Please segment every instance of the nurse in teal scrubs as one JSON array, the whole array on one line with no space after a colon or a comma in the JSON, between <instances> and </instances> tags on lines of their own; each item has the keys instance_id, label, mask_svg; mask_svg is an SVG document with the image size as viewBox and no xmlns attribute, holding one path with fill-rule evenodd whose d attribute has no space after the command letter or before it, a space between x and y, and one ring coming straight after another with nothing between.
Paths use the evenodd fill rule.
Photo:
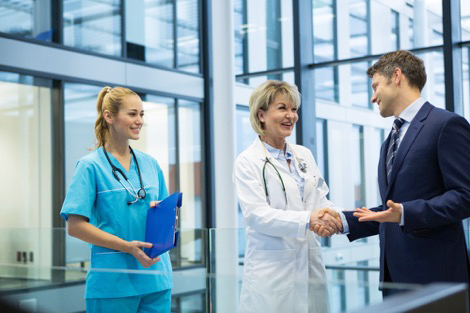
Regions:
<instances>
[{"instance_id":1,"label":"nurse in teal scrubs","mask_svg":"<svg viewBox=\"0 0 470 313\"><path fill-rule=\"evenodd\" d=\"M147 210L168 195L162 171L156 160L147 154L133 149L129 146L129 140L138 140L143 123L144 110L140 97L130 89L119 87L104 87L99 94L97 102L98 118L95 125L96 149L77 163L74 175L62 208L61 215L68 223L68 233L91 244L91 265L87 276L85 297L88 312L111 312L115 313L138 312L170 312L171 308L172 269L168 252L152 260L141 249L152 247L151 243L144 242Z\"/></svg>"}]
</instances>

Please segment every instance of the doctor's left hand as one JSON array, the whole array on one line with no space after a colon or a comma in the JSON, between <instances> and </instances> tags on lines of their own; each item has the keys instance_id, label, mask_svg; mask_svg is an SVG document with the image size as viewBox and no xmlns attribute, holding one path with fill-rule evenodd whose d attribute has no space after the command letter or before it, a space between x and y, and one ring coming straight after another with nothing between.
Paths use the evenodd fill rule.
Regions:
<instances>
[{"instance_id":1,"label":"doctor's left hand","mask_svg":"<svg viewBox=\"0 0 470 313\"><path fill-rule=\"evenodd\" d=\"M400 223L402 211L402 207L400 203L396 203L391 200L387 200L387 205L388 209L386 210L377 212L369 210L366 208L359 208L352 214L360 219L357 219L361 222L369 221L384 222L391 222Z\"/></svg>"},{"instance_id":2,"label":"doctor's left hand","mask_svg":"<svg viewBox=\"0 0 470 313\"><path fill-rule=\"evenodd\" d=\"M132 255L141 263L144 268L148 268L161 260L157 257L152 259L148 257L146 253L141 249L146 248L150 248L153 246L152 243L137 241L130 241L127 248L124 252L128 253Z\"/></svg>"}]
</instances>

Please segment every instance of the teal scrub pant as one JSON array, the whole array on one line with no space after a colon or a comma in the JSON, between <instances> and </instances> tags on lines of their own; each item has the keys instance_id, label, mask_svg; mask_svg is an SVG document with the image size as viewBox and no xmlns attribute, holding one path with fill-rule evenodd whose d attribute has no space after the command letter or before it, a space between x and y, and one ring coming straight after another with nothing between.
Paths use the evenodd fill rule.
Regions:
<instances>
[{"instance_id":1,"label":"teal scrub pant","mask_svg":"<svg viewBox=\"0 0 470 313\"><path fill-rule=\"evenodd\" d=\"M167 289L159 292L137 296L118 298L108 298L86 299L86 312L89 313L160 313L171 313L171 289Z\"/></svg>"}]
</instances>

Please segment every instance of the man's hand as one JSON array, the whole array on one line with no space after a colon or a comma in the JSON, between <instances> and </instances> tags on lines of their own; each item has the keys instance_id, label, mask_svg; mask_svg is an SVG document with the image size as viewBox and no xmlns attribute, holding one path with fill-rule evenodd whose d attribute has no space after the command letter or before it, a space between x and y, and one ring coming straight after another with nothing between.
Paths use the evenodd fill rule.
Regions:
<instances>
[{"instance_id":1,"label":"man's hand","mask_svg":"<svg viewBox=\"0 0 470 313\"><path fill-rule=\"evenodd\" d=\"M355 213L352 214L357 217L358 217L360 222L370 221L383 222L391 222L400 223L401 219L402 212L402 208L400 203L396 203L389 199L387 202L388 209L384 211L377 212L371 211L366 208L358 208Z\"/></svg>"},{"instance_id":2,"label":"man's hand","mask_svg":"<svg viewBox=\"0 0 470 313\"><path fill-rule=\"evenodd\" d=\"M341 219L339 213L333 210L328 208L312 211L310 218L310 230L323 237L329 237L334 234L342 231L342 226Z\"/></svg>"}]
</instances>

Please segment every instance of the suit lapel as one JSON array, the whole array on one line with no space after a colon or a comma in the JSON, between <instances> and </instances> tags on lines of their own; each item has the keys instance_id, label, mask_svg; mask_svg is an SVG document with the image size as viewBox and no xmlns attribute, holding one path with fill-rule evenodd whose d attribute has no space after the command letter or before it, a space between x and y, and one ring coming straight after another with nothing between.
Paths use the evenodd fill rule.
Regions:
<instances>
[{"instance_id":1,"label":"suit lapel","mask_svg":"<svg viewBox=\"0 0 470 313\"><path fill-rule=\"evenodd\" d=\"M378 169L378 178L380 194L383 196L388 186L386 172L386 155L390 140L391 136L391 133L389 133L388 137L382 145L381 149L379 162Z\"/></svg>"},{"instance_id":2,"label":"suit lapel","mask_svg":"<svg viewBox=\"0 0 470 313\"><path fill-rule=\"evenodd\" d=\"M424 122L433 107L429 102L426 102L418 112L415 117L412 121L404 137L402 142L399 147L395 158L390 176L390 182L387 189L387 195L393 183L400 168L409 150L416 139L421 130L424 125Z\"/></svg>"}]
</instances>

